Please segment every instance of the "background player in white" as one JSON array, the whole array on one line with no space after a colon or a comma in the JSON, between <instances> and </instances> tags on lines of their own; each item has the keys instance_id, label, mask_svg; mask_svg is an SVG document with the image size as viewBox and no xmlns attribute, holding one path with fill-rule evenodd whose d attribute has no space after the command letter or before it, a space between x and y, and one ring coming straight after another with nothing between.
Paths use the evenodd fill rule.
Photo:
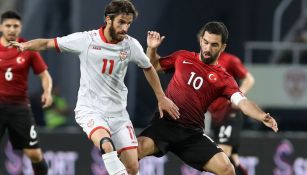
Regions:
<instances>
[{"instance_id":1,"label":"background player in white","mask_svg":"<svg viewBox=\"0 0 307 175\"><path fill-rule=\"evenodd\" d=\"M15 47L7 47L10 41L24 42L25 40L19 37L22 29L22 21L21 17L17 12L11 11L6 11L1 16L0 30L2 34L0 38L0 140L7 129L10 140L14 149L20 149L31 161L33 170L35 175L48 175L48 166L43 157L43 154L39 144L39 140L34 119L30 105L28 94L28 75L31 68L34 73L40 77L43 89L43 93L41 97L43 108L49 107L53 101L51 93L52 87L52 80L43 59L38 52L27 51L20 53Z\"/></svg>"},{"instance_id":2,"label":"background player in white","mask_svg":"<svg viewBox=\"0 0 307 175\"><path fill-rule=\"evenodd\" d=\"M103 159L108 173L112 175L119 174L138 174L138 169L137 149L138 143L129 116L126 110L128 91L124 83L124 79L127 69L128 63L133 62L143 69L147 79L154 91L157 98L161 117L163 116L163 110L176 119L179 115L177 106L165 96L156 72L152 66L142 47L137 40L127 35L128 30L132 22L137 17L137 12L133 4L127 0L113 0L105 7L105 21L106 25L97 30L77 33L54 39L38 39L23 43L18 43L14 42L11 44L17 47L22 51L27 50L42 50L51 48L55 48L61 52L67 51L78 54L80 59L81 78L77 105L75 109L76 115L76 120L96 146L101 150ZM123 163L118 159L116 150L121 154L120 157Z\"/></svg>"}]
</instances>

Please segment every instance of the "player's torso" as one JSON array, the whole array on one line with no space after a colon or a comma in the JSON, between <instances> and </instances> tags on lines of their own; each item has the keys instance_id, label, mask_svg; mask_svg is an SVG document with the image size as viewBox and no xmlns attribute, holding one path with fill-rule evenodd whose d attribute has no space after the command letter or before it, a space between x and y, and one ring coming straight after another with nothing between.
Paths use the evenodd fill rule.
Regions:
<instances>
[{"instance_id":1,"label":"player's torso","mask_svg":"<svg viewBox=\"0 0 307 175\"><path fill-rule=\"evenodd\" d=\"M22 95L26 95L27 87L27 82L28 74L30 66L31 59L30 56L30 52L18 52L17 49L13 48L6 48L2 46L0 46L0 94L5 95L11 95L15 96Z\"/></svg>"},{"instance_id":2,"label":"player's torso","mask_svg":"<svg viewBox=\"0 0 307 175\"><path fill-rule=\"evenodd\" d=\"M174 99L176 104L179 106L181 115L189 116L189 120L194 120L199 124L203 123L203 118L209 104L220 95L225 85L224 80L224 75L222 70L220 70L220 67L205 64L199 60L197 55L191 54L185 54L184 56L180 56L176 59L175 66L175 72L167 91L168 95L169 95Z\"/></svg>"}]
</instances>

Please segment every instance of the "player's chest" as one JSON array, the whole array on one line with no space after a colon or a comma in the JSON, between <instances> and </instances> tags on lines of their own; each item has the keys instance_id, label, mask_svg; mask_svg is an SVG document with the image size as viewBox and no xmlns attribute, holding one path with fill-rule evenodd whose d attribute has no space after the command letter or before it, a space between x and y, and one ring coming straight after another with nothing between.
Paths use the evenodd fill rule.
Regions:
<instances>
[{"instance_id":1,"label":"player's chest","mask_svg":"<svg viewBox=\"0 0 307 175\"><path fill-rule=\"evenodd\" d=\"M223 82L222 78L219 74L218 72L213 69L207 67L203 67L202 65L191 61L183 60L178 64L177 62L175 73L176 80L179 82L192 90L201 92L202 93L206 93L209 91L215 91L223 87Z\"/></svg>"},{"instance_id":2,"label":"player's chest","mask_svg":"<svg viewBox=\"0 0 307 175\"><path fill-rule=\"evenodd\" d=\"M27 53L20 53L16 51L0 51L0 69L1 71L5 71L9 69L19 71L23 71L24 69L28 69L28 66L30 61L29 54Z\"/></svg>"},{"instance_id":3,"label":"player's chest","mask_svg":"<svg viewBox=\"0 0 307 175\"><path fill-rule=\"evenodd\" d=\"M87 59L87 63L92 65L90 66L94 67L100 70L100 72L110 74L119 73L126 69L130 60L130 51L128 47L126 48L119 46L108 47L99 45L97 44L92 44L88 50Z\"/></svg>"}]
</instances>

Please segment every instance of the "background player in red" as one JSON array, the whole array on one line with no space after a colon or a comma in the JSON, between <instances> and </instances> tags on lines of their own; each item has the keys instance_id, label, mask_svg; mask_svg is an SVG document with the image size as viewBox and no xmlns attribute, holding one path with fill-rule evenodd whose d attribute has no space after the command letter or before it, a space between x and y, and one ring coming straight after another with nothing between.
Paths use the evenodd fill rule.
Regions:
<instances>
[{"instance_id":1,"label":"background player in red","mask_svg":"<svg viewBox=\"0 0 307 175\"><path fill-rule=\"evenodd\" d=\"M52 80L47 70L47 66L38 52L27 51L19 52L15 47L7 47L10 41L24 42L23 38L19 38L22 27L20 15L13 11L6 11L1 16L1 23L0 27L2 34L0 41L0 137L2 137L6 129L8 130L9 137L14 149L20 149L28 156L32 163L32 165L35 175L47 175L48 169L47 164L43 158L43 154L39 145L38 135L35 128L35 124L29 102L27 81L30 68L40 77L43 89L43 93L41 99L44 108L50 106L52 103L51 89L52 91Z\"/></svg>"},{"instance_id":2,"label":"background player in red","mask_svg":"<svg viewBox=\"0 0 307 175\"><path fill-rule=\"evenodd\" d=\"M157 49L164 39L158 32L148 31L147 42L148 46L147 50L147 54L150 58L153 65L157 71L175 71L166 91L166 96L174 101L179 108L180 114L179 119L174 119L168 115L161 119L157 113L148 127L142 132L138 138L139 143L138 152L140 158L150 155L161 156L170 151L174 153L190 166L201 171L208 171L220 175L234 175L235 171L227 156L208 136L203 133L204 123L204 115L211 103L217 98L222 96L231 99L231 102L243 111L243 113L261 122L276 132L278 129L275 119L268 114L264 112L255 104L249 100L243 95L233 77L226 72L221 66L217 65L217 58L225 49L228 36L228 32L226 26L220 22L208 22L200 31L200 53L190 52L185 50L177 51L166 57L161 58L157 53Z\"/></svg>"},{"instance_id":3,"label":"background player in red","mask_svg":"<svg viewBox=\"0 0 307 175\"><path fill-rule=\"evenodd\" d=\"M228 156L235 167L236 175L247 174L247 171L241 166L238 154L240 135L243 119L242 115L240 115L239 110L234 107L233 109L231 102L227 98L221 97L213 102L209 107L208 110L211 114L214 133L216 139L219 146ZM240 90L245 96L249 90L253 87L255 81L253 76L242 63L240 59L234 55L229 53L223 52L218 58L218 65L222 66L227 72L237 80L240 80Z\"/></svg>"}]
</instances>

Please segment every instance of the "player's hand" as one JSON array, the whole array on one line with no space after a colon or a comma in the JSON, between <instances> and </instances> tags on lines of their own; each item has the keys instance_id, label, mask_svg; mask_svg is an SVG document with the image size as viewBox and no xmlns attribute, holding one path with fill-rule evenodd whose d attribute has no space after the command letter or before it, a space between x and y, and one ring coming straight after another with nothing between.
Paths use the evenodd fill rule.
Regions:
<instances>
[{"instance_id":1,"label":"player's hand","mask_svg":"<svg viewBox=\"0 0 307 175\"><path fill-rule=\"evenodd\" d=\"M272 117L271 117L269 113L267 113L264 118L263 121L264 125L265 125L270 128L275 132L279 131L278 130L278 126L276 120Z\"/></svg>"},{"instance_id":2,"label":"player's hand","mask_svg":"<svg viewBox=\"0 0 307 175\"><path fill-rule=\"evenodd\" d=\"M174 102L165 96L162 97L158 99L158 104L160 116L160 118L163 118L163 111L166 111L172 118L176 120L177 119L179 119L179 114L180 116L179 109Z\"/></svg>"},{"instance_id":3,"label":"player's hand","mask_svg":"<svg viewBox=\"0 0 307 175\"><path fill-rule=\"evenodd\" d=\"M9 43L8 47L12 46L17 48L19 52L22 52L27 49L25 49L25 44L24 43L20 43L16 41L9 41Z\"/></svg>"},{"instance_id":4,"label":"player's hand","mask_svg":"<svg viewBox=\"0 0 307 175\"><path fill-rule=\"evenodd\" d=\"M41 97L41 101L43 105L42 107L45 108L50 107L53 102L53 98L51 94L49 93L43 93Z\"/></svg>"},{"instance_id":5,"label":"player's hand","mask_svg":"<svg viewBox=\"0 0 307 175\"><path fill-rule=\"evenodd\" d=\"M161 43L162 43L165 38L165 36L160 36L160 33L159 33L155 31L148 31L147 38L147 46L151 48L155 48L159 47Z\"/></svg>"}]
</instances>

